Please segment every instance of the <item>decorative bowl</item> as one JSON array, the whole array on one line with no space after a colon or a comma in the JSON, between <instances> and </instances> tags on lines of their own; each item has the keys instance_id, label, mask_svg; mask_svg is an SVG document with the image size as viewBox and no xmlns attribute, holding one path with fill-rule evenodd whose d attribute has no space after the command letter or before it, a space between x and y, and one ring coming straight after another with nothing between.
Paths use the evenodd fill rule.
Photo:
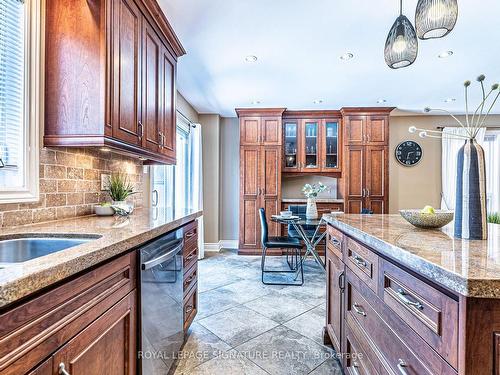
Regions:
<instances>
[{"instance_id":1,"label":"decorative bowl","mask_svg":"<svg viewBox=\"0 0 500 375\"><path fill-rule=\"evenodd\" d=\"M454 212L449 210L435 210L435 213L422 213L420 209L407 209L405 210L399 210L402 217L407 221L413 225L419 228L430 229L440 228L446 225L452 221L454 216Z\"/></svg>"},{"instance_id":2,"label":"decorative bowl","mask_svg":"<svg viewBox=\"0 0 500 375\"><path fill-rule=\"evenodd\" d=\"M96 214L98 216L113 216L115 213L115 211L111 205L107 206L98 205L94 206L95 215Z\"/></svg>"}]
</instances>

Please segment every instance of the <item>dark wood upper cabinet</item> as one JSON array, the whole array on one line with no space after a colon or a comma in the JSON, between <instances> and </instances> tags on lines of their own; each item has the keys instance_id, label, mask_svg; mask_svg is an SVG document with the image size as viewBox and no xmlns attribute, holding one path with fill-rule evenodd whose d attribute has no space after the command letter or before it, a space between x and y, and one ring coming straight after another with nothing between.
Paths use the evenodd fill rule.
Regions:
<instances>
[{"instance_id":1,"label":"dark wood upper cabinet","mask_svg":"<svg viewBox=\"0 0 500 375\"><path fill-rule=\"evenodd\" d=\"M366 124L366 116L349 116L346 121L346 125L345 136L346 145L360 145L364 144L365 140Z\"/></svg>"},{"instance_id":2,"label":"dark wood upper cabinet","mask_svg":"<svg viewBox=\"0 0 500 375\"><path fill-rule=\"evenodd\" d=\"M185 51L155 0L48 0L46 8L46 42L45 127L44 146L106 146L160 163L175 163L175 82L177 58L183 55Z\"/></svg>"},{"instance_id":3,"label":"dark wood upper cabinet","mask_svg":"<svg viewBox=\"0 0 500 375\"><path fill-rule=\"evenodd\" d=\"M244 117L240 119L240 145L260 145L261 133L261 117Z\"/></svg>"},{"instance_id":4,"label":"dark wood upper cabinet","mask_svg":"<svg viewBox=\"0 0 500 375\"><path fill-rule=\"evenodd\" d=\"M342 142L341 119L340 112L336 111L286 111L284 114L283 125L283 160L282 171L286 173L335 173L340 174L342 170Z\"/></svg>"},{"instance_id":5,"label":"dark wood upper cabinet","mask_svg":"<svg viewBox=\"0 0 500 375\"><path fill-rule=\"evenodd\" d=\"M264 145L281 145L282 139L282 123L281 116L272 116L270 117L263 117L261 121L261 143Z\"/></svg>"},{"instance_id":6,"label":"dark wood upper cabinet","mask_svg":"<svg viewBox=\"0 0 500 375\"><path fill-rule=\"evenodd\" d=\"M114 52L112 62L114 69L112 69L113 76L113 112L112 116L113 138L135 145L142 145L142 137L144 133L144 126L139 112L142 108L140 101L142 97L141 92L141 48L143 44L141 40L143 19L140 11L133 0L113 0L113 19L112 26L114 39L112 48Z\"/></svg>"}]
</instances>

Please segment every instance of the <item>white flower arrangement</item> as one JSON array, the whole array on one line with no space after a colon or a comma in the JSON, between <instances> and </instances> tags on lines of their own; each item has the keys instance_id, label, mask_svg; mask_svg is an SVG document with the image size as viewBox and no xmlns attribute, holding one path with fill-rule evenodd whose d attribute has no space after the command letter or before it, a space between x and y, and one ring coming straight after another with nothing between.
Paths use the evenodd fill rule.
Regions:
<instances>
[{"instance_id":1,"label":"white flower arrangement","mask_svg":"<svg viewBox=\"0 0 500 375\"><path fill-rule=\"evenodd\" d=\"M305 184L303 188L302 187L302 191L306 197L307 198L315 198L319 195L318 194L327 190L329 190L327 186L320 182L316 183L318 184Z\"/></svg>"}]
</instances>

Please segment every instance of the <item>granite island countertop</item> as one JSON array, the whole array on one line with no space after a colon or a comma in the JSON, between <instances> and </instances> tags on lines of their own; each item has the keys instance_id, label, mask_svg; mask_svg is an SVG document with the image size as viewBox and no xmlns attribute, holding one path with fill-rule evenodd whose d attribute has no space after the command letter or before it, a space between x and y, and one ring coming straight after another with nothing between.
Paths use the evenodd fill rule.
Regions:
<instances>
[{"instance_id":1,"label":"granite island countertop","mask_svg":"<svg viewBox=\"0 0 500 375\"><path fill-rule=\"evenodd\" d=\"M66 235L78 237L85 236L100 236L98 238L76 246L21 263L0 264L0 308L49 286L70 276L74 275L131 249L194 220L203 214L198 210L189 210L174 213L171 209L154 208L150 209L138 209L128 217L113 216L107 217L88 216L9 228L0 229L0 240L23 237L29 234L55 236Z\"/></svg>"},{"instance_id":2,"label":"granite island countertop","mask_svg":"<svg viewBox=\"0 0 500 375\"><path fill-rule=\"evenodd\" d=\"M416 228L407 222L399 215L363 215L341 214L339 215L324 215L325 221L352 237L370 246L382 255L387 257L456 293L469 297L492 298L500 298L500 225L489 224L489 240L465 240L453 238L453 223L449 224L440 230L428 230Z\"/></svg>"}]
</instances>

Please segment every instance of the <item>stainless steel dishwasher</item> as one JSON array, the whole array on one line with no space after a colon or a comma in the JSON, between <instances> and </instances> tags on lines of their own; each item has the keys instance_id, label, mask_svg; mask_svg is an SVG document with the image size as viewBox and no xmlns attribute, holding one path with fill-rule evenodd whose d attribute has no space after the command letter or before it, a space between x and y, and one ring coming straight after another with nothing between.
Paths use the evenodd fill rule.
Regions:
<instances>
[{"instance_id":1,"label":"stainless steel dishwasher","mask_svg":"<svg viewBox=\"0 0 500 375\"><path fill-rule=\"evenodd\" d=\"M183 320L183 228L156 239L139 249L140 267L139 277L140 285L140 298L139 341L140 347L138 355L139 367L143 375L166 375L173 364L184 341Z\"/></svg>"}]
</instances>

